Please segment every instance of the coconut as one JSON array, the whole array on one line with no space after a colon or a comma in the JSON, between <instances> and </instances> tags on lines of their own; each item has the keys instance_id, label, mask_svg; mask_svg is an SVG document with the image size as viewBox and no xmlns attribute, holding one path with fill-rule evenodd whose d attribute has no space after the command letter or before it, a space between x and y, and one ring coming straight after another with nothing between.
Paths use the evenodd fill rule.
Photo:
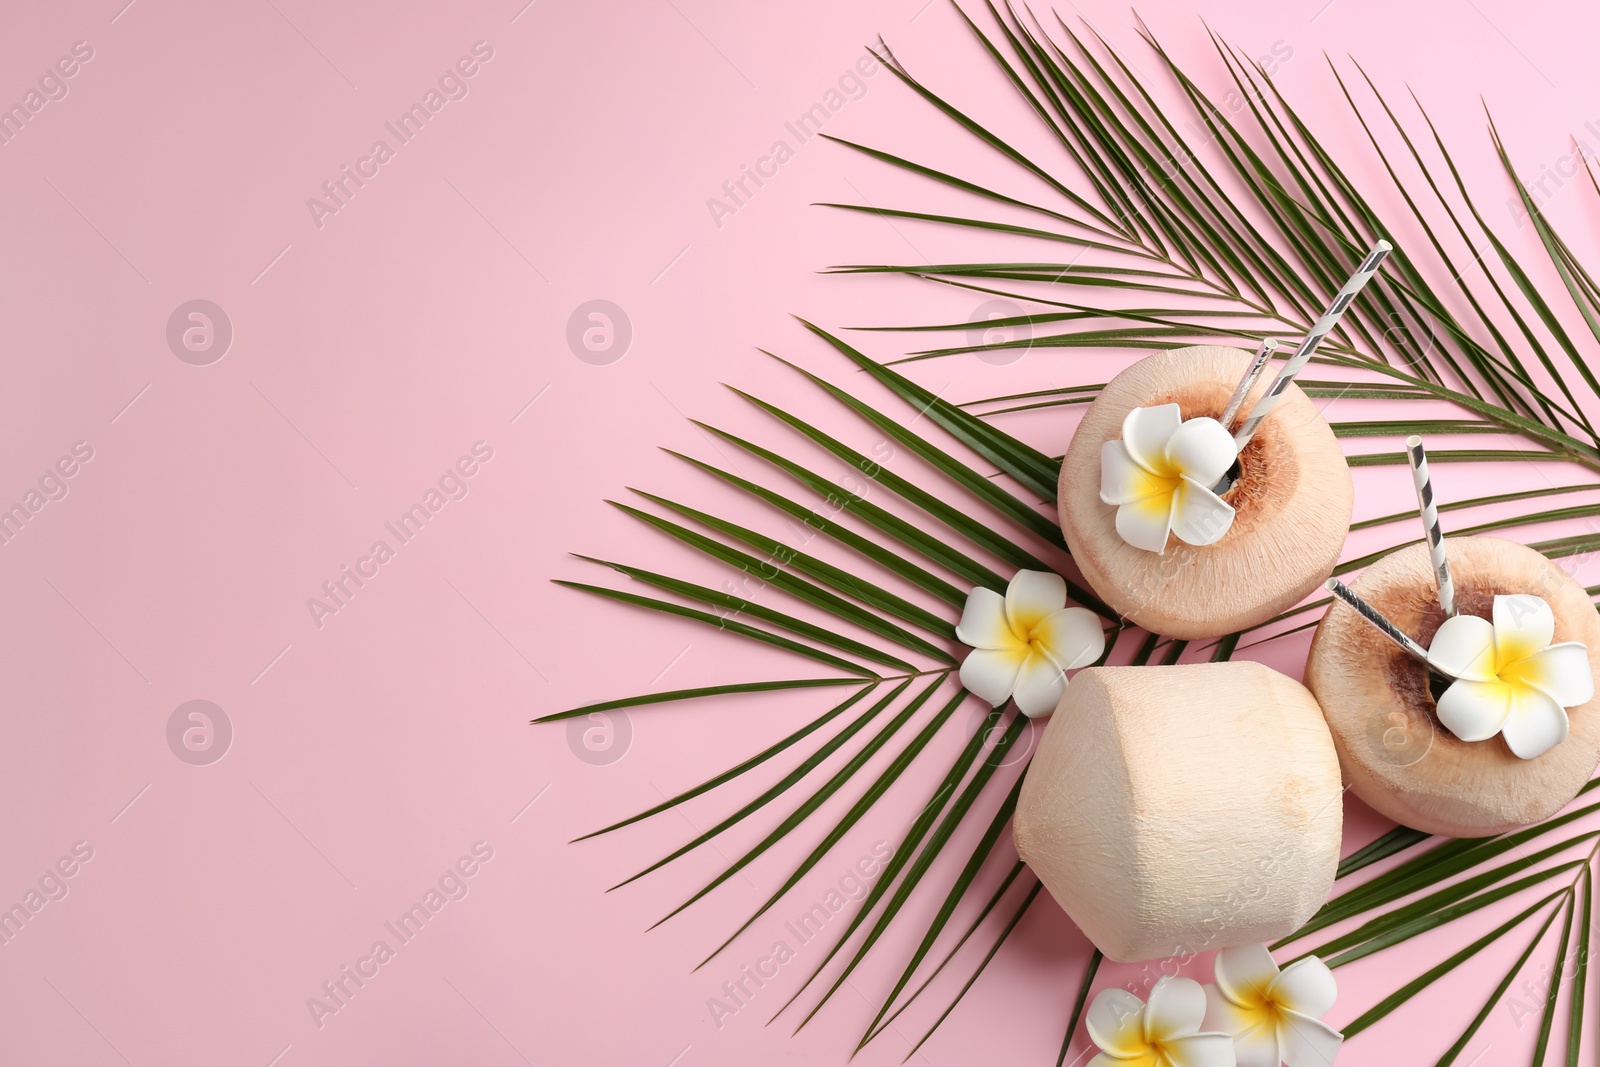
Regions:
<instances>
[{"instance_id":1,"label":"coconut","mask_svg":"<svg viewBox=\"0 0 1600 1067\"><path fill-rule=\"evenodd\" d=\"M1343 825L1339 765L1323 716L1311 694L1297 682L1258 663L1241 661L1187 665L1088 668L1072 679L1030 763L1013 820L1016 849L1062 907L1106 957L1120 962L1189 955L1212 949L1273 940L1299 928L1325 902L1335 877Z\"/></svg>"},{"instance_id":2,"label":"coconut","mask_svg":"<svg viewBox=\"0 0 1600 1067\"><path fill-rule=\"evenodd\" d=\"M1499 735L1478 743L1461 741L1438 721L1435 699L1444 684L1341 601L1334 603L1315 632L1304 679L1323 707L1350 790L1382 815L1421 831L1459 837L1491 836L1549 818L1576 796L1600 761L1600 697L1569 711L1570 736L1533 760L1518 759ZM1554 642L1577 641L1587 644L1591 669L1600 677L1600 616L1581 585L1540 553L1514 542L1490 537L1445 538L1457 612L1491 618L1495 594L1534 594L1549 603L1555 619ZM1380 558L1350 588L1426 648L1444 620L1428 546L1420 542Z\"/></svg>"},{"instance_id":3,"label":"coconut","mask_svg":"<svg viewBox=\"0 0 1600 1067\"><path fill-rule=\"evenodd\" d=\"M1100 502L1101 448L1105 441L1120 438L1123 419L1133 408L1177 403L1184 418L1219 417L1253 355L1233 347L1199 346L1155 354L1137 362L1113 378L1090 407L1071 442L1061 468L1058 497L1061 525L1071 554L1093 590L1123 617L1148 630L1181 639L1196 639L1234 632L1262 623L1302 600L1329 576L1343 547L1353 507L1353 486L1348 467L1330 427L1298 386L1290 385L1241 454L1239 477L1222 498L1236 510L1230 530L1215 544L1191 547L1172 536L1161 555L1126 544L1115 530L1115 507Z\"/></svg>"}]
</instances>

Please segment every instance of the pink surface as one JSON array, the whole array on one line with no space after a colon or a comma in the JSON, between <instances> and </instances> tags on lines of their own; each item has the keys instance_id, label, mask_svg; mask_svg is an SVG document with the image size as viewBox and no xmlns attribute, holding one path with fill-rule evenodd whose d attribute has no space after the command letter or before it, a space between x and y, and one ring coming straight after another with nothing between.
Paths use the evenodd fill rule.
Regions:
<instances>
[{"instance_id":1,"label":"pink surface","mask_svg":"<svg viewBox=\"0 0 1600 1067\"><path fill-rule=\"evenodd\" d=\"M909 934L903 931L798 1038L763 1024L821 952L813 945L738 1014L716 1020L707 1001L914 814L958 732L745 938L696 974L689 970L776 886L821 832L812 828L658 931L643 931L764 830L755 825L621 891L602 891L732 808L718 796L594 843L567 840L695 783L789 731L817 701L800 696L637 712L598 757L558 726L529 728L528 717L592 700L791 670L786 660L551 587L549 577L597 579L569 550L709 577L714 573L602 504L631 485L740 508L655 446L722 462L685 414L782 441L719 381L785 398L871 443L751 347L759 344L841 378L842 366L787 316L838 326L965 318L973 301L933 286L817 275L830 263L947 259L973 238L809 207L827 199L943 208L950 198L818 139L803 144L737 212L716 219L706 203L844 78L879 32L914 70L1017 129L1027 124L945 3L742 5L711 0L341 5L101 0L11 7L0 35L0 100L20 99L61 57L93 51L0 153L5 388L0 398L0 502L21 501L62 456L93 454L0 552L6 706L0 901L21 900L64 855L65 889L0 950L0 1062L24 1064L714 1064L845 1061ZM1354 52L1387 89L1417 88L1498 222L1511 222L1476 97L1484 92L1517 159L1533 174L1599 117L1589 6L1452 0L1440 5L1153 1L1140 13L1209 88L1223 85L1197 14L1252 55L1289 55L1278 83L1337 149L1357 144L1321 55ZM1052 1064L1086 945L1053 903L1043 899L917 1062ZM1522 941L1511 939L1348 1047L1341 1063L1431 1061L1467 1022ZM883 71L852 82L827 132L992 171ZM958 398L1097 379L1117 361L1034 353L1007 367L967 359L922 365L920 379ZM1341 971L1340 1024L1465 940L1462 923ZM609 365L576 359L565 337L574 308L600 298L626 310L632 344ZM221 707L234 735L223 760L194 766L168 746L173 710L196 699ZM234 334L223 359L177 359L166 335L175 308L201 298L223 308ZM1537 1027L1507 999L1460 1061L1524 1060ZM896 1063L955 989L942 986L859 1059ZM1088 18L1167 92L1118 3L1062 8ZM1358 518L1405 507L1410 491L1402 468L1358 473ZM1592 253L1593 193L1568 182L1549 207L1582 253ZM306 604L347 565L370 575L340 611L315 619ZM306 1004L348 965L370 975L338 1013L317 1019ZM423 131L402 144L385 129L434 86L447 98ZM1053 453L1063 449L1073 419L1038 415L1006 424ZM436 488L446 500L421 533L403 543L385 528ZM346 165L368 176L336 213L306 206ZM447 902L410 941L386 931L434 886ZM1479 492L1481 473L1457 465L1436 472L1441 498ZM1251 652L1297 675L1303 640ZM1352 801L1347 849L1382 829ZM1532 231L1508 229L1519 252L1538 254ZM398 547L383 563L363 562L378 539ZM891 357L897 338L880 334L866 351ZM394 958L365 963L380 939Z\"/></svg>"}]
</instances>

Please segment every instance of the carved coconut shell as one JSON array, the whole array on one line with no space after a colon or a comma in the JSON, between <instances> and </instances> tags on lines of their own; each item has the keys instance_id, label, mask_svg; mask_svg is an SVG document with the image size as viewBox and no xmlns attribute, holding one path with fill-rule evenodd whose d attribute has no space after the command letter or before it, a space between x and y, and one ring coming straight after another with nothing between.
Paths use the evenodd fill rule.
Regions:
<instances>
[{"instance_id":1,"label":"carved coconut shell","mask_svg":"<svg viewBox=\"0 0 1600 1067\"><path fill-rule=\"evenodd\" d=\"M1115 508L1099 500L1101 445L1120 436L1123 419L1135 407L1177 403L1185 419L1202 416L1219 417L1252 356L1239 349L1203 345L1153 354L1116 375L1089 408L1064 457L1058 489L1060 520L1070 552L1093 591L1128 620L1151 631L1182 639L1212 637L1257 625L1296 604L1328 578L1342 550L1353 508L1353 485L1347 464L1329 425L1299 388L1292 385L1240 455L1240 479L1223 497L1237 511L1229 532L1215 544L1195 548L1170 537L1163 555L1131 547L1115 532Z\"/></svg>"},{"instance_id":2,"label":"carved coconut shell","mask_svg":"<svg viewBox=\"0 0 1600 1067\"><path fill-rule=\"evenodd\" d=\"M1315 633L1304 679L1323 707L1350 790L1382 815L1421 831L1459 837L1477 837L1501 833L1549 818L1576 796L1600 761L1600 697L1569 711L1570 737L1531 761L1517 758L1499 735L1481 742L1462 742L1439 723L1429 671L1339 601L1334 602ZM1521 544L1489 536L1445 539L1458 612L1490 618L1495 594L1531 593L1549 602L1555 618L1555 641L1582 641L1588 646L1591 667L1600 678L1600 616L1581 585L1552 561ZM1426 648L1444 620L1427 545L1418 543L1380 558L1350 585L1353 590Z\"/></svg>"}]
</instances>

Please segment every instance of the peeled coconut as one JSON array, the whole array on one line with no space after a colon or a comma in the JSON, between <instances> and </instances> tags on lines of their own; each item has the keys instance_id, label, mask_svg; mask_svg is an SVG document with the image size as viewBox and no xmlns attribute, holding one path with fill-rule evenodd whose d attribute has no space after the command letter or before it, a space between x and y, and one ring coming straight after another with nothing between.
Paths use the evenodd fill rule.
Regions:
<instances>
[{"instance_id":1,"label":"peeled coconut","mask_svg":"<svg viewBox=\"0 0 1600 1067\"><path fill-rule=\"evenodd\" d=\"M1549 818L1575 797L1600 761L1600 697L1569 711L1570 735L1531 761L1515 756L1500 736L1477 742L1462 742L1438 721L1431 673L1342 602L1335 601L1315 631L1304 679L1323 707L1350 790L1377 811L1403 825L1434 834L1471 838L1498 834ZM1554 642L1579 641L1587 644L1591 668L1600 678L1600 616L1581 585L1543 555L1516 542L1490 537L1445 538L1457 612L1491 618L1495 594L1532 593L1549 603L1555 619ZM1426 648L1444 620L1427 544L1418 543L1380 558L1350 588Z\"/></svg>"},{"instance_id":2,"label":"peeled coconut","mask_svg":"<svg viewBox=\"0 0 1600 1067\"><path fill-rule=\"evenodd\" d=\"M1299 602L1328 578L1343 547L1353 507L1353 479L1332 430L1300 389L1292 384L1240 455L1241 476L1222 498L1236 510L1232 526L1219 542L1196 548L1171 537L1161 555L1126 544L1115 530L1115 508L1099 499L1102 443L1120 437L1123 420L1132 408L1177 403L1184 418L1219 417L1253 355L1233 347L1197 346L1150 355L1115 376L1088 409L1064 457L1058 489L1060 520L1070 552L1092 589L1123 617L1148 630L1181 639L1208 638L1258 625ZM1244 406L1247 412L1270 382L1270 373Z\"/></svg>"},{"instance_id":3,"label":"peeled coconut","mask_svg":"<svg viewBox=\"0 0 1600 1067\"><path fill-rule=\"evenodd\" d=\"M1048 724L1025 777L1012 827L1017 850L1062 907L1106 957L1123 963L1277 939L1299 928L1325 902L1335 877L1342 831L1342 793L1337 757L1320 709L1305 687L1261 664L1242 661L1186 665L1088 668L1074 677Z\"/></svg>"}]
</instances>

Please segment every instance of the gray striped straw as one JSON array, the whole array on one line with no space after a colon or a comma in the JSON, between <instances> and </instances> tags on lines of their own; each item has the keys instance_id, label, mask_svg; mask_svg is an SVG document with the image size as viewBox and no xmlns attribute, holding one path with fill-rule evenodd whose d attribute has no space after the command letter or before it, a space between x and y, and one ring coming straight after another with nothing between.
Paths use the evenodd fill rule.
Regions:
<instances>
[{"instance_id":1,"label":"gray striped straw","mask_svg":"<svg viewBox=\"0 0 1600 1067\"><path fill-rule=\"evenodd\" d=\"M1226 428L1231 428L1234 420L1267 364L1273 357L1279 345L1277 339L1264 338L1231 397L1219 421Z\"/></svg>"},{"instance_id":2,"label":"gray striped straw","mask_svg":"<svg viewBox=\"0 0 1600 1067\"><path fill-rule=\"evenodd\" d=\"M1325 584L1327 589L1348 605L1402 649L1425 664L1428 664L1428 652L1422 645L1405 633L1337 578L1329 578ZM1442 676L1451 677L1439 671Z\"/></svg>"},{"instance_id":3,"label":"gray striped straw","mask_svg":"<svg viewBox=\"0 0 1600 1067\"><path fill-rule=\"evenodd\" d=\"M1260 399L1235 435L1236 445L1242 450L1252 437L1260 423L1277 405L1283 393L1294 378L1309 361L1317 347L1338 322L1354 298L1368 282L1392 249L1390 242L1379 240L1365 258L1356 272L1343 286L1329 307L1285 363L1265 395Z\"/></svg>"},{"instance_id":4,"label":"gray striped straw","mask_svg":"<svg viewBox=\"0 0 1600 1067\"><path fill-rule=\"evenodd\" d=\"M1420 436L1412 436L1406 439L1407 454L1417 494L1438 587L1440 603L1447 618L1455 615L1453 580L1450 573L1427 463L1427 455Z\"/></svg>"}]
</instances>

